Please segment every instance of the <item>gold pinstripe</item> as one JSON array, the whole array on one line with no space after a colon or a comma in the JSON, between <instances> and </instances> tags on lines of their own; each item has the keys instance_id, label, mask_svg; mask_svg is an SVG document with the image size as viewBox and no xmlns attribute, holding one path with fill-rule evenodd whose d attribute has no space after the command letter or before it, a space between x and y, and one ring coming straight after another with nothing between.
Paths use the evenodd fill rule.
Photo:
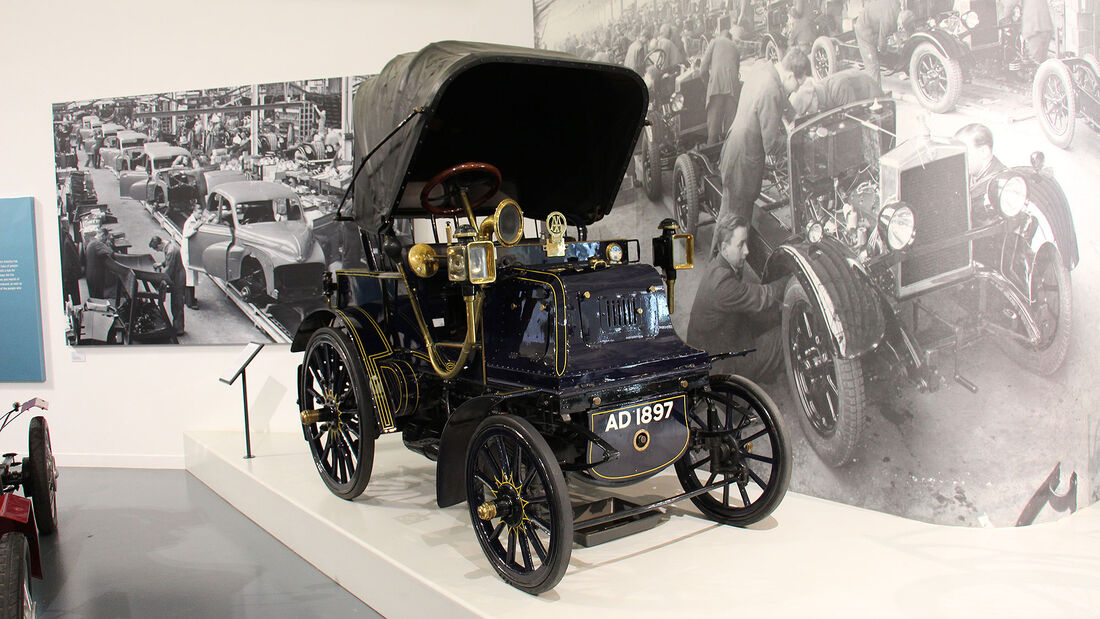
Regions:
<instances>
[{"instance_id":1,"label":"gold pinstripe","mask_svg":"<svg viewBox=\"0 0 1100 619\"><path fill-rule=\"evenodd\" d=\"M388 343L383 339L386 350L375 355L367 356L363 345L356 330L347 314L340 310L333 310L347 325L355 340L367 370L370 389L378 410L383 432L391 432L396 429L393 422L388 399L375 360L380 357L390 354ZM365 315L360 308L355 308Z\"/></svg>"},{"instance_id":2,"label":"gold pinstripe","mask_svg":"<svg viewBox=\"0 0 1100 619\"><path fill-rule=\"evenodd\" d=\"M566 290L564 284L556 274L548 272L525 269L518 269L523 272L547 276L555 280L560 291L560 303L558 298L559 290L555 290L554 282L522 277L516 278L521 280L548 285L554 294L555 314L555 371L558 376L563 375L568 364L567 330L565 306L565 298Z\"/></svg>"}]
</instances>

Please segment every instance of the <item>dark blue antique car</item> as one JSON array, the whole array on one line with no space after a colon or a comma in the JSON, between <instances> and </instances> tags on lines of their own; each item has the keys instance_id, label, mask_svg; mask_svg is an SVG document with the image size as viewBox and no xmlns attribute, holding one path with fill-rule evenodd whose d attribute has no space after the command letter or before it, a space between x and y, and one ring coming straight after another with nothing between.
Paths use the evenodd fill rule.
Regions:
<instances>
[{"instance_id":1,"label":"dark blue antique car","mask_svg":"<svg viewBox=\"0 0 1100 619\"><path fill-rule=\"evenodd\" d=\"M443 508L466 501L477 538L494 569L510 584L533 595L553 588L565 573L575 536L583 543L669 503L690 498L708 518L733 525L750 525L772 512L786 493L791 463L782 421L770 398L748 379L710 374L712 357L683 343L673 330L669 313L676 270L692 265L692 240L667 219L653 245L657 268L640 263L637 240L588 240L586 229L609 213L646 115L647 93L641 78L623 67L582 61L561 53L474 43L444 42L393 59L380 74L362 83L355 97L354 211L369 268L326 274L327 308L308 315L295 335L291 350L305 352L298 383L301 421L319 473L334 495L351 500L365 491L371 474L375 439L399 432L408 447L437 462L437 504ZM647 505L616 509L575 522L565 473L599 485L620 486L646 479L673 465L685 492Z\"/></svg>"}]
</instances>

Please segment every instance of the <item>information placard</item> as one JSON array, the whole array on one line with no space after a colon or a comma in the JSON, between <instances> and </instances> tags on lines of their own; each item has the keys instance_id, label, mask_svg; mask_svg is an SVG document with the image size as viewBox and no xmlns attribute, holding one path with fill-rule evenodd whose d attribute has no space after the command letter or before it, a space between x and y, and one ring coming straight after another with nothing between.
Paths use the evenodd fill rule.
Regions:
<instances>
[{"instance_id":1,"label":"information placard","mask_svg":"<svg viewBox=\"0 0 1100 619\"><path fill-rule=\"evenodd\" d=\"M4 351L0 358L0 382L44 382L45 376L34 216L34 200L29 198L0 198L0 350Z\"/></svg>"}]
</instances>

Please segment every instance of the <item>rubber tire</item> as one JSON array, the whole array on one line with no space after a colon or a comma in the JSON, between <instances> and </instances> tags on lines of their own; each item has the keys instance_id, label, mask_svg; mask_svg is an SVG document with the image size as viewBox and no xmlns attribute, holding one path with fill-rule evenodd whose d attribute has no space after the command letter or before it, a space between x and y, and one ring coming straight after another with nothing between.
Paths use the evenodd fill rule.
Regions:
<instances>
[{"instance_id":1,"label":"rubber tire","mask_svg":"<svg viewBox=\"0 0 1100 619\"><path fill-rule=\"evenodd\" d=\"M684 153L677 157L674 168L673 175L675 193L674 200L676 219L681 232L695 235L697 231L700 210L701 206L700 194L694 161L689 154Z\"/></svg>"},{"instance_id":2,"label":"rubber tire","mask_svg":"<svg viewBox=\"0 0 1100 619\"><path fill-rule=\"evenodd\" d=\"M476 448L485 434L500 428L515 435L525 444L536 460L545 466L545 473L550 486L547 490L549 495L553 495L550 507L555 519L551 542L558 541L548 552L548 561L538 568L529 578L519 579L502 569L499 561L483 535L475 533L482 550L494 569L508 584L529 594L536 595L554 588L561 580L568 566L573 542L573 516L568 489L564 476L554 453L540 433L526 419L506 414L493 414L482 421L476 429L468 445L465 478L469 479L478 452ZM467 481L467 502L472 523L475 528L480 527L480 520L477 514L478 505L474 505L473 484Z\"/></svg>"},{"instance_id":3,"label":"rubber tire","mask_svg":"<svg viewBox=\"0 0 1100 619\"><path fill-rule=\"evenodd\" d=\"M765 44L765 47L763 51L763 55L764 59L773 62L779 62L782 57L781 51L777 43L769 37Z\"/></svg>"},{"instance_id":4,"label":"rubber tire","mask_svg":"<svg viewBox=\"0 0 1100 619\"><path fill-rule=\"evenodd\" d=\"M1062 149L1068 149L1074 137L1075 132L1077 109L1077 95L1072 77L1066 65L1058 59L1048 59L1041 64L1035 75L1032 92L1032 101L1035 114L1043 133L1051 143ZM1043 98L1044 85L1049 80L1060 82L1060 86L1066 94L1066 127L1061 131L1055 128L1048 119L1048 114L1044 113Z\"/></svg>"},{"instance_id":5,"label":"rubber tire","mask_svg":"<svg viewBox=\"0 0 1100 619\"><path fill-rule=\"evenodd\" d=\"M30 422L28 434L28 462L31 470L23 472L28 476L24 479L30 482L28 490L32 503L38 532L43 537L55 532L58 527L56 500L56 481L57 469L51 446L48 424L43 416L35 416Z\"/></svg>"},{"instance_id":6,"label":"rubber tire","mask_svg":"<svg viewBox=\"0 0 1100 619\"><path fill-rule=\"evenodd\" d=\"M341 483L326 472L321 464L320 435L314 440L310 439L307 426L303 426L303 431L319 474L331 492L338 497L350 501L361 495L369 483L373 467L377 423L374 403L362 363L354 353L349 337L341 331L330 327L322 327L313 333L308 342L304 353L299 385L305 386L310 356L316 347L323 343L331 345L340 356L350 375L350 381L358 407L358 414L360 433L358 465L349 482ZM299 399L300 409L307 404L306 395L300 387Z\"/></svg>"},{"instance_id":7,"label":"rubber tire","mask_svg":"<svg viewBox=\"0 0 1100 619\"><path fill-rule=\"evenodd\" d=\"M910 58L909 69L909 77L915 97L922 106L935 113L945 113L951 111L957 104L961 93L963 78L961 67L958 59L945 56L932 44L928 42L921 42L914 50ZM944 68L947 83L944 95L940 100L933 100L924 95L918 86L917 68L921 58L926 55L930 55L939 61Z\"/></svg>"},{"instance_id":8,"label":"rubber tire","mask_svg":"<svg viewBox=\"0 0 1100 619\"><path fill-rule=\"evenodd\" d=\"M1051 246L1040 250L1039 259L1054 261L1055 276L1058 286L1059 313L1058 322L1052 341L1047 347L1038 350L1022 344L1014 339L997 338L1002 350L1020 366L1033 373L1042 376L1049 376L1058 370L1064 362L1070 344L1072 316L1072 291L1069 271L1061 254L1056 247Z\"/></svg>"},{"instance_id":9,"label":"rubber tire","mask_svg":"<svg viewBox=\"0 0 1100 619\"><path fill-rule=\"evenodd\" d=\"M817 80L822 80L837 71L837 45L834 39L828 36L819 36L815 40L811 47L810 58L811 71L813 76ZM820 68L816 60L821 53L825 66Z\"/></svg>"},{"instance_id":10,"label":"rubber tire","mask_svg":"<svg viewBox=\"0 0 1100 619\"><path fill-rule=\"evenodd\" d=\"M866 419L866 395L861 359L834 359L834 380L837 386L837 426L832 436L824 436L815 428L809 418L807 406L796 380L790 342L792 315L792 308L799 303L806 303L814 309L816 319L821 321L820 308L816 308L796 278L791 276L785 289L781 323L785 370L790 391L797 401L800 423L807 441L822 460L829 466L838 467L850 462L861 439Z\"/></svg>"},{"instance_id":11,"label":"rubber tire","mask_svg":"<svg viewBox=\"0 0 1100 619\"><path fill-rule=\"evenodd\" d=\"M774 435L773 455L777 455L776 471L768 481L775 480L775 485L768 490L771 494L745 508L729 508L707 493L690 498L704 515L717 522L742 527L757 523L772 513L782 501L788 489L793 462L785 424L777 406L764 390L751 380L737 375L712 375L708 379L713 390L716 383L723 383L734 388L730 391L740 391L739 396L753 401L753 407L761 417L761 421L766 427L770 426ZM691 491L702 487L693 471L688 468L690 449L673 465L684 491Z\"/></svg>"},{"instance_id":12,"label":"rubber tire","mask_svg":"<svg viewBox=\"0 0 1100 619\"><path fill-rule=\"evenodd\" d=\"M642 182L643 188L648 198L655 202L659 201L663 193L661 163L657 143L652 140L645 140L642 155Z\"/></svg>"},{"instance_id":13,"label":"rubber tire","mask_svg":"<svg viewBox=\"0 0 1100 619\"><path fill-rule=\"evenodd\" d=\"M13 531L4 534L0 539L0 619L22 619L35 616L34 603L31 597L31 582L28 540L22 532Z\"/></svg>"}]
</instances>

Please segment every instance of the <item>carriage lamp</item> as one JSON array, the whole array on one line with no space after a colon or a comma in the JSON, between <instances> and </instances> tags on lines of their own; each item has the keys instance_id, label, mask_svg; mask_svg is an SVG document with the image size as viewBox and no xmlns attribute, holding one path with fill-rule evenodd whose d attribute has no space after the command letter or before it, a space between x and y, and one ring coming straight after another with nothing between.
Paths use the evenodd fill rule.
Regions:
<instances>
[{"instance_id":1,"label":"carriage lamp","mask_svg":"<svg viewBox=\"0 0 1100 619\"><path fill-rule=\"evenodd\" d=\"M467 244L466 259L469 275L469 281L473 284L490 284L496 280L496 262L495 247L491 241L475 241Z\"/></svg>"},{"instance_id":2,"label":"carriage lamp","mask_svg":"<svg viewBox=\"0 0 1100 619\"><path fill-rule=\"evenodd\" d=\"M962 17L963 22L967 28L972 30L977 27L980 23L980 19L977 13L973 11L967 11Z\"/></svg>"},{"instance_id":3,"label":"carriage lamp","mask_svg":"<svg viewBox=\"0 0 1100 619\"><path fill-rule=\"evenodd\" d=\"M654 266L663 270L667 282L669 311L674 312L674 290L677 270L694 268L694 235L675 232L680 228L672 218L666 218L658 226L661 231L661 236L652 239L653 246Z\"/></svg>"},{"instance_id":4,"label":"carriage lamp","mask_svg":"<svg viewBox=\"0 0 1100 619\"><path fill-rule=\"evenodd\" d=\"M893 250L900 250L909 246L915 238L915 218L913 212L908 206L899 203L888 205L882 209L879 220L884 229L888 246Z\"/></svg>"},{"instance_id":5,"label":"carriage lamp","mask_svg":"<svg viewBox=\"0 0 1100 619\"><path fill-rule=\"evenodd\" d=\"M1011 176L1004 180L991 183L989 189L989 198L991 203L998 207L1003 215L1010 218L1015 216L1022 211L1028 199L1028 187L1024 178L1020 176Z\"/></svg>"},{"instance_id":6,"label":"carriage lamp","mask_svg":"<svg viewBox=\"0 0 1100 619\"><path fill-rule=\"evenodd\" d=\"M451 281L465 281L467 278L466 253L466 247L461 244L453 244L448 246L447 250L448 272L448 279Z\"/></svg>"},{"instance_id":7,"label":"carriage lamp","mask_svg":"<svg viewBox=\"0 0 1100 619\"><path fill-rule=\"evenodd\" d=\"M410 268L416 275L422 278L431 278L438 270L438 258L431 246L425 243L417 243L410 248L407 255L407 261Z\"/></svg>"}]
</instances>

